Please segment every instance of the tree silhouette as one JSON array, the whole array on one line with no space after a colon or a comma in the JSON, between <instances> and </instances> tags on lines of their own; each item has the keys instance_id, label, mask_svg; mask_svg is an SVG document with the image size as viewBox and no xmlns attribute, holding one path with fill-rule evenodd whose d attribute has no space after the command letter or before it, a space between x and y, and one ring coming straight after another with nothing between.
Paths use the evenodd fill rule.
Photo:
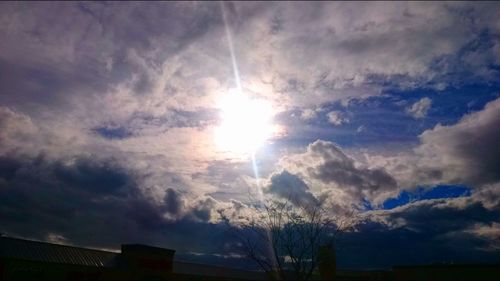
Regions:
<instances>
[{"instance_id":1,"label":"tree silhouette","mask_svg":"<svg viewBox=\"0 0 500 281\"><path fill-rule=\"evenodd\" d=\"M323 277L333 278L335 270L335 245L337 236L351 226L352 219L346 218L342 219L333 216L319 204L307 203L289 199L273 200L267 201L259 207L260 212L246 222L230 228L232 233L237 239L245 256L257 263L261 269L268 273L270 278L278 280L294 279L303 280L309 280L320 264L320 272Z\"/></svg>"}]
</instances>

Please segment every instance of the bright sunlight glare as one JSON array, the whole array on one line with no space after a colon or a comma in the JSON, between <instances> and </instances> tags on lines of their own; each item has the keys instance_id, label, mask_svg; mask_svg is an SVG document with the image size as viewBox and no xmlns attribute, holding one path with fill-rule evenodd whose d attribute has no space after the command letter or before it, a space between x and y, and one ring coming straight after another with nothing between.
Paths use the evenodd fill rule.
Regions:
<instances>
[{"instance_id":1,"label":"bright sunlight glare","mask_svg":"<svg viewBox=\"0 0 500 281\"><path fill-rule=\"evenodd\" d=\"M238 89L231 89L226 96L221 99L219 105L221 112L221 124L216 128L215 135L215 139L218 149L239 154L252 154L273 134L273 127L271 123L273 113L271 105L263 100L250 99Z\"/></svg>"}]
</instances>

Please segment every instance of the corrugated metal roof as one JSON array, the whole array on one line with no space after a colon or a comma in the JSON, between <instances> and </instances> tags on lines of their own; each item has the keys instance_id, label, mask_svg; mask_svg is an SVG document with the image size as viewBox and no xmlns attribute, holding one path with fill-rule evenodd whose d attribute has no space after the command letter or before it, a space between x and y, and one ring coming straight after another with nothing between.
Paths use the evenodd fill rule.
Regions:
<instances>
[{"instance_id":1,"label":"corrugated metal roof","mask_svg":"<svg viewBox=\"0 0 500 281\"><path fill-rule=\"evenodd\" d=\"M35 261L89 266L104 267L110 267L116 264L117 253L62 245L41 242L25 240L7 237L0 237L0 258L12 258Z\"/></svg>"}]
</instances>

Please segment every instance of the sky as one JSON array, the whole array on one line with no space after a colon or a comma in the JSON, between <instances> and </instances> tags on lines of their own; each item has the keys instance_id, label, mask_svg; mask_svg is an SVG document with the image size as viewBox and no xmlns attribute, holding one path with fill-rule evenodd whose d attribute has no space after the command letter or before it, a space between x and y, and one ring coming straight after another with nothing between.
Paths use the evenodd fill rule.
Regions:
<instances>
[{"instance_id":1,"label":"sky","mask_svg":"<svg viewBox=\"0 0 500 281\"><path fill-rule=\"evenodd\" d=\"M0 11L0 232L10 236L103 249L117 249L121 243L141 243L174 249L179 259L229 266L250 266L238 251L238 245L227 236L227 226L218 215L222 212L235 224L255 211L255 201L292 195L304 202L321 202L336 215L356 214L360 219L354 230L342 234L338 255L339 268L388 268L396 264L463 263L500 263L500 4L493 2L223 2L79 2L57 3L1 2Z\"/></svg>"}]
</instances>

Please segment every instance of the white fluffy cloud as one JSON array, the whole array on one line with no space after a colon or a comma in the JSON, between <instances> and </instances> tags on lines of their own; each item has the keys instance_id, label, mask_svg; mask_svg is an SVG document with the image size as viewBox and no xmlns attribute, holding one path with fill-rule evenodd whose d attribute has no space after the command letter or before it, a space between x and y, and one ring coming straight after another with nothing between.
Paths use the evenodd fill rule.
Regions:
<instances>
[{"instance_id":1,"label":"white fluffy cloud","mask_svg":"<svg viewBox=\"0 0 500 281\"><path fill-rule=\"evenodd\" d=\"M343 115L344 114L338 111L332 111L328 113L327 116L329 123L330 123L336 126L341 125L345 123L349 123L349 119Z\"/></svg>"},{"instance_id":2,"label":"white fluffy cloud","mask_svg":"<svg viewBox=\"0 0 500 281\"><path fill-rule=\"evenodd\" d=\"M22 113L16 112L7 107L0 107L0 143L2 143L0 150L2 154L8 153L11 150L20 148L28 150L27 146L31 146L30 140L37 135L38 129L32 122L30 118Z\"/></svg>"},{"instance_id":3,"label":"white fluffy cloud","mask_svg":"<svg viewBox=\"0 0 500 281\"><path fill-rule=\"evenodd\" d=\"M406 112L410 115L416 119L420 119L426 117L427 113L431 106L432 102L431 98L425 97L420 100L416 102L411 106L406 109Z\"/></svg>"},{"instance_id":4,"label":"white fluffy cloud","mask_svg":"<svg viewBox=\"0 0 500 281\"><path fill-rule=\"evenodd\" d=\"M463 20L463 11L468 10L472 16L481 14L485 28L496 28L492 20L495 14L483 12L488 8L486 4L471 6L466 4L434 3L430 5L422 5L418 3L367 3L361 7L355 3L345 3L341 2L312 5L304 3L276 3L262 11L257 18L248 21L248 25L241 22L238 26L236 41L245 38L244 42L237 43L236 49L240 54L242 67L251 81L251 75L260 75L260 79L272 84L275 92L281 94L292 95L292 101L301 105L335 99L378 94L377 81L386 81L410 88L431 85L442 88L444 84L455 83L444 78L436 80L442 73L460 67L453 61L444 61L436 67L433 63L436 59L455 54L468 42L475 37L475 30L457 27ZM242 17L248 5L235 5L236 15ZM484 66L469 64L462 67L476 70ZM269 44L246 44L249 42L269 42ZM362 87L371 82L373 87ZM251 58L251 63L247 63L246 58ZM349 91L354 86L357 91ZM261 56L250 55L255 53Z\"/></svg>"},{"instance_id":5,"label":"white fluffy cloud","mask_svg":"<svg viewBox=\"0 0 500 281\"><path fill-rule=\"evenodd\" d=\"M316 110L309 108L307 108L302 111L300 116L302 120L310 120L316 118L317 114Z\"/></svg>"}]
</instances>

